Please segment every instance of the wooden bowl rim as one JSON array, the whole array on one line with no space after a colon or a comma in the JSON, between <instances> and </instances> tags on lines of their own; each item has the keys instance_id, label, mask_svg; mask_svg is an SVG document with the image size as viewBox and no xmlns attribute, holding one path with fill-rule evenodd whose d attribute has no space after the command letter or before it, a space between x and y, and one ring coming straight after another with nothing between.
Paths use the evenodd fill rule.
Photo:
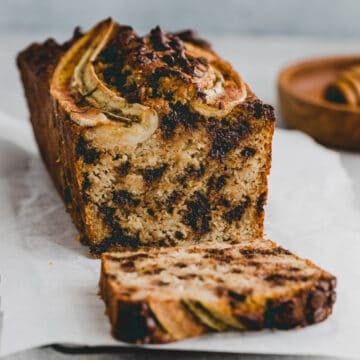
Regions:
<instances>
[{"instance_id":1,"label":"wooden bowl rim","mask_svg":"<svg viewBox=\"0 0 360 360\"><path fill-rule=\"evenodd\" d=\"M314 66L325 63L344 62L358 59L360 64L360 54L352 54L348 55L336 55L317 57L302 60L292 63L281 70L278 76L278 85L280 89L299 101L330 110L343 112L355 114L360 114L360 107L352 107L348 105L344 104L340 104L332 103L328 101L320 99L310 99L305 97L300 93L294 90L294 89L290 84L290 80L293 75L294 74L303 68L307 68L310 66Z\"/></svg>"}]
</instances>

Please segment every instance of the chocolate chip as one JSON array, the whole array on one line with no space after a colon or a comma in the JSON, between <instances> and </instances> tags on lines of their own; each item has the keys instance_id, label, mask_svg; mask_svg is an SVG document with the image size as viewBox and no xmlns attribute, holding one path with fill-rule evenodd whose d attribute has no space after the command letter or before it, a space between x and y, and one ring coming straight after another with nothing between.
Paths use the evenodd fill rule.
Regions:
<instances>
[{"instance_id":1,"label":"chocolate chip","mask_svg":"<svg viewBox=\"0 0 360 360\"><path fill-rule=\"evenodd\" d=\"M161 273L164 269L160 267L155 266L155 267L148 269L144 271L143 272L144 275L156 275Z\"/></svg>"},{"instance_id":2,"label":"chocolate chip","mask_svg":"<svg viewBox=\"0 0 360 360\"><path fill-rule=\"evenodd\" d=\"M162 59L167 65L172 66L174 65L175 61L174 57L170 55L164 55L162 58Z\"/></svg>"},{"instance_id":3,"label":"chocolate chip","mask_svg":"<svg viewBox=\"0 0 360 360\"><path fill-rule=\"evenodd\" d=\"M257 119L261 119L259 118L264 117L267 119L271 121L275 121L275 118L274 109L271 105L265 104L261 101L258 99L253 99L255 100L250 100L246 102L241 105L247 111L252 113L256 120Z\"/></svg>"},{"instance_id":4,"label":"chocolate chip","mask_svg":"<svg viewBox=\"0 0 360 360\"><path fill-rule=\"evenodd\" d=\"M99 151L91 147L90 143L85 140L83 136L80 136L76 146L76 153L78 157L83 157L84 162L87 164L91 164L95 162L99 159L100 155Z\"/></svg>"},{"instance_id":5,"label":"chocolate chip","mask_svg":"<svg viewBox=\"0 0 360 360\"><path fill-rule=\"evenodd\" d=\"M116 168L117 173L121 176L125 176L127 175L129 171L131 166L129 161L126 161L124 162Z\"/></svg>"},{"instance_id":6,"label":"chocolate chip","mask_svg":"<svg viewBox=\"0 0 360 360\"><path fill-rule=\"evenodd\" d=\"M140 200L134 198L134 197L132 194L125 190L118 190L120 191L113 192L112 200L118 205L123 206L138 206L140 202Z\"/></svg>"},{"instance_id":7,"label":"chocolate chip","mask_svg":"<svg viewBox=\"0 0 360 360\"><path fill-rule=\"evenodd\" d=\"M116 210L116 209L111 207L105 206L99 206L98 209L101 214L103 214L104 223L109 226L112 227L114 226L114 217Z\"/></svg>"},{"instance_id":8,"label":"chocolate chip","mask_svg":"<svg viewBox=\"0 0 360 360\"><path fill-rule=\"evenodd\" d=\"M161 29L158 25L155 28L150 31L150 40L152 43L155 50L157 50L161 51L170 49L169 43L168 45L169 40L167 36Z\"/></svg>"},{"instance_id":9,"label":"chocolate chip","mask_svg":"<svg viewBox=\"0 0 360 360\"><path fill-rule=\"evenodd\" d=\"M150 216L154 216L155 215L155 211L151 208L149 208L148 207L147 212Z\"/></svg>"},{"instance_id":10,"label":"chocolate chip","mask_svg":"<svg viewBox=\"0 0 360 360\"><path fill-rule=\"evenodd\" d=\"M273 273L275 274L271 274L264 277L264 280L268 281L278 286L284 285L286 281L297 282L305 282L309 280L310 278L309 276L301 275L291 275L287 274Z\"/></svg>"},{"instance_id":11,"label":"chocolate chip","mask_svg":"<svg viewBox=\"0 0 360 360\"><path fill-rule=\"evenodd\" d=\"M161 178L167 167L167 165L166 164L162 164L162 165L156 168L147 168L139 170L139 171L142 175L146 183L149 185L156 181L157 181Z\"/></svg>"},{"instance_id":12,"label":"chocolate chip","mask_svg":"<svg viewBox=\"0 0 360 360\"><path fill-rule=\"evenodd\" d=\"M244 201L223 215L224 219L229 223L231 223L234 221L240 221L246 209L249 207L250 203L250 198L248 197L246 197Z\"/></svg>"},{"instance_id":13,"label":"chocolate chip","mask_svg":"<svg viewBox=\"0 0 360 360\"><path fill-rule=\"evenodd\" d=\"M184 263L180 262L176 263L175 262L174 266L180 268L185 268L188 266Z\"/></svg>"},{"instance_id":14,"label":"chocolate chip","mask_svg":"<svg viewBox=\"0 0 360 360\"><path fill-rule=\"evenodd\" d=\"M257 151L253 148L249 147L243 147L245 148L241 150L240 155L243 157L248 158L254 156L254 155L256 152Z\"/></svg>"},{"instance_id":15,"label":"chocolate chip","mask_svg":"<svg viewBox=\"0 0 360 360\"><path fill-rule=\"evenodd\" d=\"M258 199L257 198L256 207L257 214L258 216L262 215L262 214L264 210L264 205L265 207L267 193L266 192L262 192L264 193L261 193Z\"/></svg>"},{"instance_id":16,"label":"chocolate chip","mask_svg":"<svg viewBox=\"0 0 360 360\"><path fill-rule=\"evenodd\" d=\"M190 176L192 177L199 178L203 176L205 172L205 166L202 164L200 164L198 168L195 168L194 165L188 166L189 167L185 168L185 172Z\"/></svg>"},{"instance_id":17,"label":"chocolate chip","mask_svg":"<svg viewBox=\"0 0 360 360\"><path fill-rule=\"evenodd\" d=\"M264 316L265 322L266 327L273 328L287 329L295 327L301 324L304 319L304 310L301 304L301 299L297 298L287 300L286 299L277 301L269 300L267 303L267 309Z\"/></svg>"},{"instance_id":18,"label":"chocolate chip","mask_svg":"<svg viewBox=\"0 0 360 360\"><path fill-rule=\"evenodd\" d=\"M197 277L197 275L192 273L187 273L189 274L179 275L178 277L179 279L184 280L188 280L193 279Z\"/></svg>"},{"instance_id":19,"label":"chocolate chip","mask_svg":"<svg viewBox=\"0 0 360 360\"><path fill-rule=\"evenodd\" d=\"M207 233L210 229L210 223L211 219L210 210L210 205L207 198L200 192L196 191L193 195L190 200L186 202L187 210L182 219L183 223L191 227L197 234L201 235Z\"/></svg>"},{"instance_id":20,"label":"chocolate chip","mask_svg":"<svg viewBox=\"0 0 360 360\"><path fill-rule=\"evenodd\" d=\"M118 306L118 310L116 324L114 327L114 336L124 341L131 342L136 342L140 341L147 344L151 339L151 335L157 327L156 321L153 317L147 303L143 301L136 303L131 303L119 301Z\"/></svg>"},{"instance_id":21,"label":"chocolate chip","mask_svg":"<svg viewBox=\"0 0 360 360\"><path fill-rule=\"evenodd\" d=\"M167 286L171 284L170 283L162 280L158 280L153 284L161 287L163 286Z\"/></svg>"},{"instance_id":22,"label":"chocolate chip","mask_svg":"<svg viewBox=\"0 0 360 360\"><path fill-rule=\"evenodd\" d=\"M180 103L175 103L172 107L171 111L161 119L160 127L163 133L164 138L168 139L172 137L174 133L177 126L180 125L184 126L187 129L192 129L196 128L198 123L202 120L202 117L198 114L191 112L188 106Z\"/></svg>"},{"instance_id":23,"label":"chocolate chip","mask_svg":"<svg viewBox=\"0 0 360 360\"><path fill-rule=\"evenodd\" d=\"M248 122L244 120L229 124L225 121L220 123L217 119L210 118L208 124L208 133L212 141L212 147L210 151L210 155L211 157L219 160L224 161L226 154L236 147L241 139L247 136L250 132L250 126Z\"/></svg>"},{"instance_id":24,"label":"chocolate chip","mask_svg":"<svg viewBox=\"0 0 360 360\"><path fill-rule=\"evenodd\" d=\"M174 235L177 240L180 240L184 238L184 237L183 233L179 231L175 231L175 234Z\"/></svg>"},{"instance_id":25,"label":"chocolate chip","mask_svg":"<svg viewBox=\"0 0 360 360\"><path fill-rule=\"evenodd\" d=\"M89 177L89 173L88 172L84 172L83 175L82 189L83 191L84 192L90 188L91 184Z\"/></svg>"},{"instance_id":26,"label":"chocolate chip","mask_svg":"<svg viewBox=\"0 0 360 360\"><path fill-rule=\"evenodd\" d=\"M264 328L264 320L262 314L255 314L248 313L244 314L239 314L236 316L240 323L244 325L246 329L251 330L259 330Z\"/></svg>"},{"instance_id":27,"label":"chocolate chip","mask_svg":"<svg viewBox=\"0 0 360 360\"><path fill-rule=\"evenodd\" d=\"M227 176L225 175L221 175L218 177L217 177L214 175L212 175L209 179L207 184L210 190L214 190L218 191L226 184Z\"/></svg>"},{"instance_id":28,"label":"chocolate chip","mask_svg":"<svg viewBox=\"0 0 360 360\"><path fill-rule=\"evenodd\" d=\"M287 255L291 255L291 252L281 247L274 247L269 249L253 248L243 248L238 251L246 258L250 259L258 255L265 256L270 256Z\"/></svg>"},{"instance_id":29,"label":"chocolate chip","mask_svg":"<svg viewBox=\"0 0 360 360\"><path fill-rule=\"evenodd\" d=\"M230 289L228 291L228 296L232 299L237 301L238 302L244 302L246 300L247 296L244 294L238 293Z\"/></svg>"}]
</instances>

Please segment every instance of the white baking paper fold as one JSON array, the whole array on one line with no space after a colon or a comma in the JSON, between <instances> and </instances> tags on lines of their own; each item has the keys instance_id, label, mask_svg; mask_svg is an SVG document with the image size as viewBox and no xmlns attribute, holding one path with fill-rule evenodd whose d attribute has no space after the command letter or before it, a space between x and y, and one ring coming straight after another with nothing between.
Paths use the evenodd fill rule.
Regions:
<instances>
[{"instance_id":1,"label":"white baking paper fold","mask_svg":"<svg viewBox=\"0 0 360 360\"><path fill-rule=\"evenodd\" d=\"M47 344L62 343L93 346L115 345L126 346L112 339L108 320L104 314L104 304L97 295L100 261L89 258L86 249L75 240L77 233L39 158L29 125L0 114L0 272L2 280L0 284L1 307L4 314L0 354L4 355ZM266 230L268 237L300 255L311 259L338 277L338 296L333 315L323 323L303 329L288 331L266 331L255 333L231 333L210 335L181 342L152 347L162 349L213 351L243 353L293 354L345 356L360 357L360 205L355 201L351 181L341 163L339 154L322 147L300 133L277 129L275 133L269 203L266 210Z\"/></svg>"}]
</instances>

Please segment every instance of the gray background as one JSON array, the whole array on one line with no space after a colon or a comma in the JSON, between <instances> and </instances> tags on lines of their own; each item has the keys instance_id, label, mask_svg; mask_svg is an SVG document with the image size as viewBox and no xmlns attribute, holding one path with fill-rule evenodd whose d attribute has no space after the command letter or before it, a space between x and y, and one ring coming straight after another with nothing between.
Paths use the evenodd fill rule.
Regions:
<instances>
[{"instance_id":1,"label":"gray background","mask_svg":"<svg viewBox=\"0 0 360 360\"><path fill-rule=\"evenodd\" d=\"M138 31L144 31L159 23L169 30L191 27L196 27L200 32L248 34L267 35L282 34L322 36L331 37L360 37L360 1L356 0L151 0L53 0L0 0L0 31L41 31L46 29L48 33L67 31L77 25L88 27L100 19L110 15L122 23L133 25Z\"/></svg>"}]
</instances>

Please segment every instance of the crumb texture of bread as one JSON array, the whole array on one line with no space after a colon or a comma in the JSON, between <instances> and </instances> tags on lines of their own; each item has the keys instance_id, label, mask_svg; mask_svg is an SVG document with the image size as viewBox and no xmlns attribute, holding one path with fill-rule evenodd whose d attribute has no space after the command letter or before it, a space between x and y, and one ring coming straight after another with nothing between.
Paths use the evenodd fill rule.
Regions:
<instances>
[{"instance_id":1,"label":"crumb texture of bread","mask_svg":"<svg viewBox=\"0 0 360 360\"><path fill-rule=\"evenodd\" d=\"M274 125L273 107L260 102L229 64L217 56L208 44L190 32L166 33L157 27L144 37L138 36L130 27L118 25L111 20L105 20L83 35L77 30L72 39L61 46L52 40L32 45L19 54L18 62L30 111L33 128L41 154L59 192L80 233L83 242L88 245L92 254L98 256L104 251L180 245L205 241L227 241L230 233L235 232L243 237L262 237L263 231L264 207L267 195L267 179L271 162L271 144Z\"/></svg>"},{"instance_id":2,"label":"crumb texture of bread","mask_svg":"<svg viewBox=\"0 0 360 360\"><path fill-rule=\"evenodd\" d=\"M327 318L331 313L335 298L336 279L309 261L300 258L269 240L257 239L232 242L210 242L173 248L151 249L142 249L120 253L106 253L102 255L102 269L100 281L100 291L107 307L107 313L111 321L113 335L120 340L137 343L157 343L174 341L215 331L248 330L260 330L266 328L290 329L320 322Z\"/></svg>"}]
</instances>

